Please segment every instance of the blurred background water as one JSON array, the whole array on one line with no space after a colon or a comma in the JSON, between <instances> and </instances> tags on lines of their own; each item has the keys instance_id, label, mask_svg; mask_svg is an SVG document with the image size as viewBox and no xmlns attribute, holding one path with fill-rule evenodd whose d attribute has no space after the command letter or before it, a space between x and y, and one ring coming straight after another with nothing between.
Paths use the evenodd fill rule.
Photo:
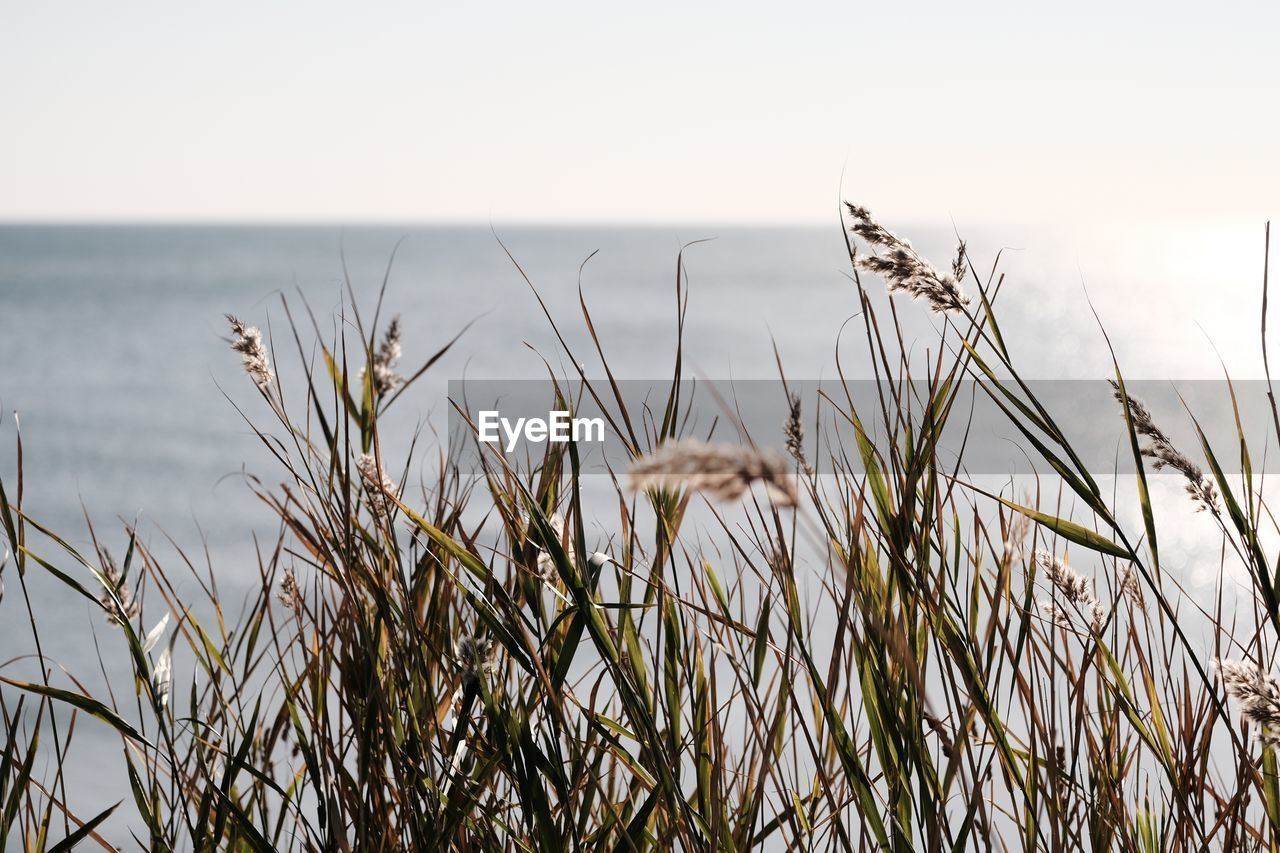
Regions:
<instances>
[{"instance_id":1,"label":"blurred background water","mask_svg":"<svg viewBox=\"0 0 1280 853\"><path fill-rule=\"evenodd\" d=\"M176 554L168 539L197 559L205 553L225 596L234 601L258 580L254 533L269 541L276 531L267 509L250 497L243 471L274 483L279 474L238 410L259 421L270 417L227 348L225 313L232 312L272 334L281 364L295 361L279 296L307 300L327 333L345 301L346 277L363 309L370 312L395 245L385 310L404 317L404 367L416 365L474 319L458 346L392 411L404 435L422 421L443 431L447 380L545 377L541 355L561 372L567 367L555 336L507 249L539 290L589 375L602 375L577 309L580 284L614 372L625 378L650 379L669 375L674 337L676 256L684 249L689 296L686 357L693 374L716 378L775 378L775 345L791 378L831 377L839 359L847 376L870 377L856 323L857 299L839 226L827 228L659 227L509 227L3 226L0 234L0 475L9 486L16 466L14 411L22 419L28 512L91 554L85 514L98 526L101 540L118 558L127 544L119 522L138 522L140 535L160 556ZM1259 376L1257 313L1261 296L1262 242L1260 225L1195 226L1114 233L1076 229L1048 235L1013 226L967 234L972 259L985 271L1003 248L1002 326L1027 376L1041 378L1105 377L1111 366L1089 300L1110 332L1129 374L1149 379L1218 377L1218 353L1236 376ZM32 572L32 593L49 655L92 686L98 677L96 653L83 626L105 634L99 613ZM13 566L8 567L0 610L0 662L32 650ZM936 347L935 317L903 300L897 301L907 338L919 351ZM949 228L903 229L940 267L951 257L955 238ZM118 739L94 727L81 729L79 750L118 752ZM105 805L122 794L84 773L72 781Z\"/></svg>"}]
</instances>

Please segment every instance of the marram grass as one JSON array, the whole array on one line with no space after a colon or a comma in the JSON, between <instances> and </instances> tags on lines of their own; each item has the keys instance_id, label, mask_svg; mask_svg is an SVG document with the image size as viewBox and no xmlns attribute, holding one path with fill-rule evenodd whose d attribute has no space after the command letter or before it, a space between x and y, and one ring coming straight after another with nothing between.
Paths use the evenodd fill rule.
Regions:
<instances>
[{"instance_id":1,"label":"marram grass","mask_svg":"<svg viewBox=\"0 0 1280 853\"><path fill-rule=\"evenodd\" d=\"M412 322L366 326L355 304L339 338L326 338L314 322L276 340L230 316L231 343L247 374L243 408L276 465L251 482L280 535L259 545L261 583L247 601L222 602L211 579L155 554L126 527L124 559L80 552L24 511L21 439L15 444L17 478L0 484L9 595L0 605L8 637L28 632L39 675L23 681L0 668L0 836L8 849L297 850L923 850L1006 849L1179 850L1280 848L1280 690L1271 669L1280 625L1280 572L1262 544L1275 528L1253 475L1226 477L1218 457L1248 448L1176 447L1115 371L1115 391L1142 523L1101 488L1019 373L996 318L1001 278L981 276L963 243L943 273L861 208L849 205L850 294L878 378L923 380L927 394L908 398L896 382L866 408L828 397L829 413L804 413L795 398L780 430L791 458L683 434L679 339L671 397L645 416L623 412L615 425L634 457L607 501L585 506L577 447L555 443L528 466L488 454L478 478L449 468L438 448L417 447L412 460L384 455L379 428L397 415L396 402L435 361L401 373L401 342ZM988 495L935 455L936 438L955 411L959 379L978 379L1054 475L1055 500ZM1223 560L1252 577L1252 603L1233 615L1186 593L1159 563L1160 520L1147 495L1148 465L1180 477L1221 536ZM99 610L110 627L98 653L133 670L132 682L93 696L42 652L40 611L30 611L29 576L45 573ZM76 773L76 732L92 725L120 738L120 802L101 812L67 799L67 774ZM919 301L940 323L931 363L914 360L864 271ZM564 401L586 392L621 405L611 382L565 377ZM272 361L292 349L302 366L300 385L286 391ZM822 426L830 415L852 425L857 441L844 447ZM680 330L687 302L677 280Z\"/></svg>"}]
</instances>

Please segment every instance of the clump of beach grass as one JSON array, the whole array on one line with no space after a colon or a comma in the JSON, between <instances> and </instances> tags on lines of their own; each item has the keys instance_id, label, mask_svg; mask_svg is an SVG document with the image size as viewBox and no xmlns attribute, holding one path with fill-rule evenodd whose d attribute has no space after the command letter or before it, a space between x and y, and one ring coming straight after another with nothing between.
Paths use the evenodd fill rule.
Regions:
<instances>
[{"instance_id":1,"label":"clump of beach grass","mask_svg":"<svg viewBox=\"0 0 1280 853\"><path fill-rule=\"evenodd\" d=\"M277 534L257 542L256 576L242 601L227 592L231 574L123 528L127 554L118 567L97 544L87 553L33 518L20 441L15 479L0 482L0 527L21 593L0 603L30 637L0 669L0 839L16 850L85 844L161 850L741 850L1280 849L1280 797L1276 790L1280 695L1276 679L1255 663L1217 659L1225 648L1272 661L1280 633L1266 493L1248 477L1215 488L1131 399L1129 420L1149 449L1133 455L1179 472L1221 523L1221 576L1243 561L1254 584L1233 613L1225 580L1211 593L1184 590L1159 555L1165 521L1141 488L1132 514L1120 492L1104 492L1003 345L996 321L997 270L984 279L964 242L944 274L854 204L852 235L880 251L855 262L936 311L965 313L973 323L943 323L927 375L913 377L912 345L855 275L850 307L865 319L867 354L879 373L916 386L915 396L830 394L817 401L808 442L795 396L780 420L788 455L691 437L681 387L686 278L678 260L675 382L653 408L631 413L612 382L571 377L610 409L635 460L619 479L587 480L576 445L551 443L525 460L483 456L476 471L460 471L437 446L389 455L401 399L430 365L399 374L401 322L367 326L355 298L331 333L292 327L301 389L280 388L263 333L232 318L233 347L269 406L244 409L273 467L245 477L245 491ZM938 431L964 428L959 387L978 378L1054 476L1014 501L965 481L965 459L939 460ZM105 689L49 657L47 601L66 598L105 613L114 628L101 637L86 623L83 647L98 649ZM66 782L80 772L115 781L124 798L99 804ZM119 737L119 768L81 750L87 725ZM1109 619L1094 579L1131 604ZM562 363L587 363L559 333ZM32 597L34 582L54 584L64 597ZM760 486L772 501L742 500Z\"/></svg>"}]
</instances>

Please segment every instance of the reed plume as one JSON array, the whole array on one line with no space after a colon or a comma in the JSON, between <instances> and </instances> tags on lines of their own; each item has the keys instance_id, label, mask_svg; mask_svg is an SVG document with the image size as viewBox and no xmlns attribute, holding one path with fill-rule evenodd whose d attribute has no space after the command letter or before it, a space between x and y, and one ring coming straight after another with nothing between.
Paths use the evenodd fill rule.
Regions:
<instances>
[{"instance_id":1,"label":"reed plume","mask_svg":"<svg viewBox=\"0 0 1280 853\"><path fill-rule=\"evenodd\" d=\"M231 346L233 350L241 354L244 370L261 390L265 390L271 385L274 375L260 329L254 326L247 326L233 315L227 313L226 318L230 324L234 337Z\"/></svg>"},{"instance_id":2,"label":"reed plume","mask_svg":"<svg viewBox=\"0 0 1280 853\"><path fill-rule=\"evenodd\" d=\"M1073 570L1054 555L1044 551L1037 551L1035 557L1036 561L1054 588L1064 599L1081 610L1088 612L1091 618L1090 627L1095 631L1100 629L1105 613L1093 590L1093 582Z\"/></svg>"},{"instance_id":3,"label":"reed plume","mask_svg":"<svg viewBox=\"0 0 1280 853\"><path fill-rule=\"evenodd\" d=\"M277 596L280 602L287 608L291 610L297 610L301 603L301 592L293 567L285 568Z\"/></svg>"},{"instance_id":4,"label":"reed plume","mask_svg":"<svg viewBox=\"0 0 1280 853\"><path fill-rule=\"evenodd\" d=\"M1029 517L1016 513L1005 528L1005 534L1001 543L1001 560L1006 566L1023 558L1023 547L1029 535L1033 522Z\"/></svg>"},{"instance_id":5,"label":"reed plume","mask_svg":"<svg viewBox=\"0 0 1280 853\"><path fill-rule=\"evenodd\" d=\"M784 433L787 452L796 462L806 475L811 475L813 470L806 458L804 450L804 427L802 419L801 398L792 392L789 396L789 413L784 425Z\"/></svg>"},{"instance_id":6,"label":"reed plume","mask_svg":"<svg viewBox=\"0 0 1280 853\"><path fill-rule=\"evenodd\" d=\"M1068 614L1054 602L1047 600L1040 600L1038 604L1042 617L1052 624L1058 627L1065 628L1070 627L1070 620Z\"/></svg>"},{"instance_id":7,"label":"reed plume","mask_svg":"<svg viewBox=\"0 0 1280 853\"><path fill-rule=\"evenodd\" d=\"M762 483L771 499L781 506L796 506L797 494L784 460L775 454L749 447L706 443L692 438L663 444L651 454L636 461L627 472L633 490L685 487L708 494L721 501L733 501L741 498L755 481Z\"/></svg>"},{"instance_id":8,"label":"reed plume","mask_svg":"<svg viewBox=\"0 0 1280 853\"><path fill-rule=\"evenodd\" d=\"M105 559L103 573L107 589L103 591L99 600L104 610L107 623L116 626L120 626L137 618L141 612L141 606L134 598L125 578L113 563Z\"/></svg>"},{"instance_id":9,"label":"reed plume","mask_svg":"<svg viewBox=\"0 0 1280 853\"><path fill-rule=\"evenodd\" d=\"M398 489L395 483L388 478L372 454L362 454L357 464L357 468L363 480L370 508L377 518L384 520L390 516L393 504L391 499L397 495Z\"/></svg>"},{"instance_id":10,"label":"reed plume","mask_svg":"<svg viewBox=\"0 0 1280 853\"><path fill-rule=\"evenodd\" d=\"M1123 406L1126 396L1128 400L1130 416L1135 432L1151 442L1140 449L1142 455L1152 459L1157 471L1170 468L1182 474L1186 480L1186 491L1198 505L1197 511L1209 510L1216 515L1218 511L1218 497L1216 488L1205 476L1202 470L1186 456L1175 448L1166 434L1159 428L1150 412L1142 401L1122 391L1116 380L1109 380L1116 400Z\"/></svg>"},{"instance_id":11,"label":"reed plume","mask_svg":"<svg viewBox=\"0 0 1280 853\"><path fill-rule=\"evenodd\" d=\"M958 244L957 248L957 252L952 264L952 277L958 282L963 281L966 273L967 265L967 243L962 239Z\"/></svg>"},{"instance_id":12,"label":"reed plume","mask_svg":"<svg viewBox=\"0 0 1280 853\"><path fill-rule=\"evenodd\" d=\"M1129 564L1120 569L1118 576L1118 587L1120 595L1128 598L1141 610L1146 611L1145 598L1141 588L1136 570Z\"/></svg>"},{"instance_id":13,"label":"reed plume","mask_svg":"<svg viewBox=\"0 0 1280 853\"><path fill-rule=\"evenodd\" d=\"M1215 664L1228 695L1238 704L1245 719L1260 727L1263 742L1268 745L1280 745L1280 683L1270 674L1255 664L1248 662L1217 659Z\"/></svg>"},{"instance_id":14,"label":"reed plume","mask_svg":"<svg viewBox=\"0 0 1280 853\"><path fill-rule=\"evenodd\" d=\"M378 349L373 354L371 359L373 388L376 394L380 396L392 391L404 383L405 379L394 370L401 356L401 323L399 315L391 319ZM362 386L366 369L362 368L360 372L360 382Z\"/></svg>"},{"instance_id":15,"label":"reed plume","mask_svg":"<svg viewBox=\"0 0 1280 853\"><path fill-rule=\"evenodd\" d=\"M942 274L916 252L909 241L894 234L878 223L867 208L845 203L848 211L855 221L850 230L867 243L880 249L878 254L857 257L855 262L858 269L880 275L885 281L889 292L902 292L926 301L934 312L962 311L971 300L958 288L964 273L965 246L962 242L950 273Z\"/></svg>"}]
</instances>

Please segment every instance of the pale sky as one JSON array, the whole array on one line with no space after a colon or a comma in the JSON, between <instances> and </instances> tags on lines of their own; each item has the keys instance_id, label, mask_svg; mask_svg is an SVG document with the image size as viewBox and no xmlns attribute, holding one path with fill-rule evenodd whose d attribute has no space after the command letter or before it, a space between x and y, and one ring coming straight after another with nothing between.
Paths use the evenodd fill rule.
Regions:
<instances>
[{"instance_id":1,"label":"pale sky","mask_svg":"<svg viewBox=\"0 0 1280 853\"><path fill-rule=\"evenodd\" d=\"M0 0L0 220L635 222L830 222L842 193L889 215L973 223L1102 217L1260 220L1280 211L1278 5L1273 3L860 3L734 3L296 2L16 2Z\"/></svg>"}]
</instances>

